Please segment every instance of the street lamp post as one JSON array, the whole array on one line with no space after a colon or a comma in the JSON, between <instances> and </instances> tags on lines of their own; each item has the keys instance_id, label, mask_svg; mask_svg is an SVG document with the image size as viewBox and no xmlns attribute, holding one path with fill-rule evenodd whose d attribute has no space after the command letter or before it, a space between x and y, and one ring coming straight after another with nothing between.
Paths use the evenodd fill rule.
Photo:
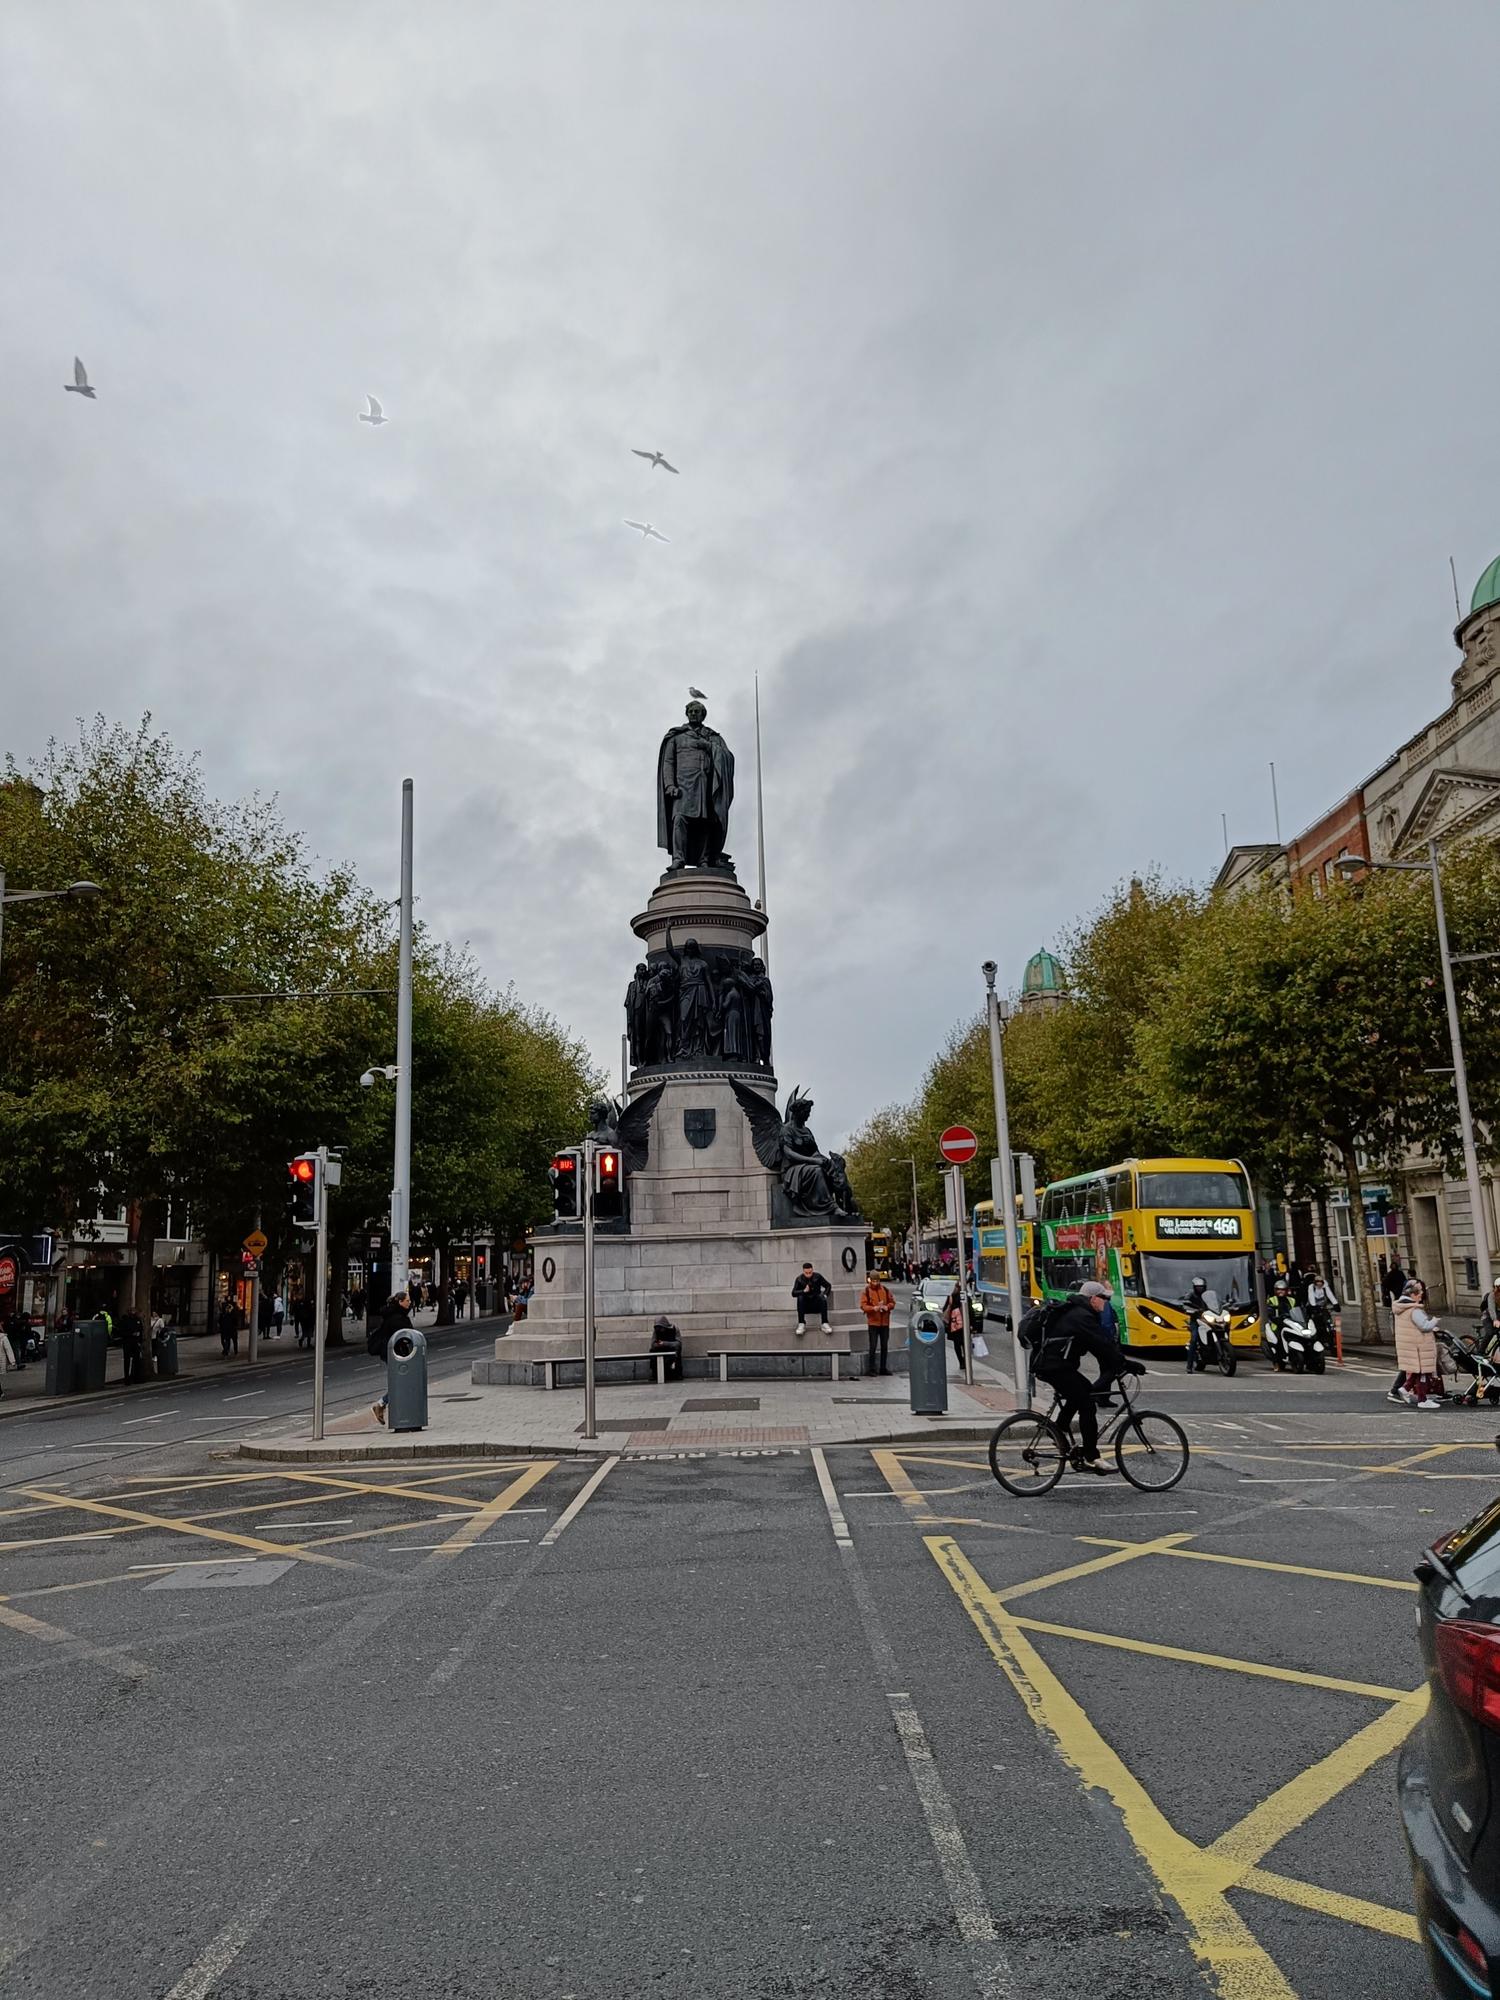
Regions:
<instances>
[{"instance_id":1,"label":"street lamp post","mask_svg":"<svg viewBox=\"0 0 1500 2000\"><path fill-rule=\"evenodd\" d=\"M7 890L5 869L0 865L0 946L3 946L3 922L4 910L8 905L64 898L80 899L95 897L103 893L99 885L89 881L78 881L59 889L23 890Z\"/></svg>"},{"instance_id":2,"label":"street lamp post","mask_svg":"<svg viewBox=\"0 0 1500 2000\"><path fill-rule=\"evenodd\" d=\"M912 1260L920 1275L920 1229L917 1166L914 1158L892 1158L889 1163L908 1165L911 1175L912 1226Z\"/></svg>"},{"instance_id":3,"label":"street lamp post","mask_svg":"<svg viewBox=\"0 0 1500 2000\"><path fill-rule=\"evenodd\" d=\"M1007 1285L1012 1352L1013 1378L1018 1405L1029 1406L1028 1360L1019 1334L1022 1315L1019 1263L1019 1227L1014 1188L1014 1165L1010 1142L1003 1062L1001 1021L996 982L998 968L994 961L985 961L982 967L985 983L1000 1186L1004 1210Z\"/></svg>"},{"instance_id":4,"label":"street lamp post","mask_svg":"<svg viewBox=\"0 0 1500 2000\"><path fill-rule=\"evenodd\" d=\"M410 1229L412 980L413 880L413 780L405 779L402 785L396 1083L393 1183L391 1203L392 1242L391 1279L393 1297L401 1292L408 1282Z\"/></svg>"},{"instance_id":5,"label":"street lamp post","mask_svg":"<svg viewBox=\"0 0 1500 2000\"><path fill-rule=\"evenodd\" d=\"M1481 1295L1489 1294L1492 1276L1491 1248L1478 1162L1473 1123L1441 881L1438 844L1436 839L1429 841L1427 862L1374 861L1361 857L1342 857L1336 865L1347 878L1365 867L1397 872L1428 873L1433 893L1463 1155L1470 1201ZM1463 959L1492 957L1492 953L1462 954Z\"/></svg>"}]
</instances>

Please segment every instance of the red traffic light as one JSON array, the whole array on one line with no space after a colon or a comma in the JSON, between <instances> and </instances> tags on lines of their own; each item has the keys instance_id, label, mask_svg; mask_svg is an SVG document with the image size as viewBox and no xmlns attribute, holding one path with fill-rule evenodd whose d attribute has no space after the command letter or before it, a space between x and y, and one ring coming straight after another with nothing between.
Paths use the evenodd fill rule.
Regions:
<instances>
[{"instance_id":1,"label":"red traffic light","mask_svg":"<svg viewBox=\"0 0 1500 2000\"><path fill-rule=\"evenodd\" d=\"M288 1173L294 1181L305 1184L314 1181L316 1170L316 1163L312 1158L301 1157L288 1164Z\"/></svg>"},{"instance_id":2,"label":"red traffic light","mask_svg":"<svg viewBox=\"0 0 1500 2000\"><path fill-rule=\"evenodd\" d=\"M618 1170L618 1156L612 1152L606 1151L600 1155L600 1165L601 1175L606 1178L612 1178Z\"/></svg>"}]
</instances>

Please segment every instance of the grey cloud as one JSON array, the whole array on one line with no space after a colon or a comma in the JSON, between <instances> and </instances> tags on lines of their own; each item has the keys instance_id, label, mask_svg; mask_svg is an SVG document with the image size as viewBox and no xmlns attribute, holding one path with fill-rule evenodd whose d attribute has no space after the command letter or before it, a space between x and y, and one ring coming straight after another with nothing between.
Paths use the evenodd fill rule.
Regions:
<instances>
[{"instance_id":1,"label":"grey cloud","mask_svg":"<svg viewBox=\"0 0 1500 2000\"><path fill-rule=\"evenodd\" d=\"M1442 704L1451 664L1447 553L1469 581L1500 545L1486 442L1495 289L1479 224L1497 163L1488 85L1500 24L1483 5L1103 9L1083 1L671 8L256 3L164 11L145 0L21 0L0 18L0 251L9 280L0 337L0 713L22 754L81 712L156 713L225 790L274 787L321 852L391 882L401 775L416 778L423 917L578 1028L612 1071L636 911L658 872L650 789L655 744L696 680L742 761L733 851L752 873L750 684L761 672L780 1063L816 1091L824 1137L909 1088L950 1021L978 1006L978 960L996 955L1006 975L1132 866L1210 874L1226 806L1235 838L1269 833L1268 757L1277 758L1286 829L1312 816ZM646 506L673 546L639 548L617 523ZM100 390L92 405L61 391L75 350ZM656 443L684 470L666 481L628 455ZM376 433L354 420L372 390L392 420Z\"/></svg>"}]
</instances>

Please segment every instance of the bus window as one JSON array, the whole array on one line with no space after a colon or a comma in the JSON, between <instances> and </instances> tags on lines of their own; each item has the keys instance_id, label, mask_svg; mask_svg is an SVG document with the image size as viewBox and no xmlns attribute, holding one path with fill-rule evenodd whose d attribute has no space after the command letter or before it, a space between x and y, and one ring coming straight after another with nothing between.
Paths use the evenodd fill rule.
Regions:
<instances>
[{"instance_id":1,"label":"bus window","mask_svg":"<svg viewBox=\"0 0 1500 2000\"><path fill-rule=\"evenodd\" d=\"M1246 1208L1250 1206L1248 1190L1242 1175L1230 1170L1201 1169L1145 1172L1140 1174L1139 1205L1144 1208L1190 1209L1197 1208Z\"/></svg>"}]
</instances>

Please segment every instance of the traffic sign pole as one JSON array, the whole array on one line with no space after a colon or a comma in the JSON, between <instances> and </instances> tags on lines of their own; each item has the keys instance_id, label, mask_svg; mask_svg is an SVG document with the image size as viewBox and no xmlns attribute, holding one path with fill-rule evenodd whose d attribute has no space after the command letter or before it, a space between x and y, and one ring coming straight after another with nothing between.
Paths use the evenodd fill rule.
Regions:
<instances>
[{"instance_id":1,"label":"traffic sign pole","mask_svg":"<svg viewBox=\"0 0 1500 2000\"><path fill-rule=\"evenodd\" d=\"M248 1365L254 1365L258 1358L258 1347L260 1316L261 1272L261 1255L255 1251L252 1271L248 1336ZM254 1238L259 1236L260 1216L258 1211L256 1218L256 1228L246 1246L253 1248Z\"/></svg>"},{"instance_id":2,"label":"traffic sign pole","mask_svg":"<svg viewBox=\"0 0 1500 2000\"><path fill-rule=\"evenodd\" d=\"M328 1270L326 1172L328 1162L327 1147L317 1148L319 1197L316 1242L316 1300L315 1319L313 1439L320 1442L324 1436L324 1381L328 1304Z\"/></svg>"},{"instance_id":3,"label":"traffic sign pole","mask_svg":"<svg viewBox=\"0 0 1500 2000\"><path fill-rule=\"evenodd\" d=\"M968 1288L966 1279L967 1257L966 1238L967 1228L964 1178L962 1164L952 1164L949 1169L953 1188L952 1203L957 1234L957 1286L963 1334L964 1378L967 1385L973 1386L974 1378L974 1332L969 1306Z\"/></svg>"}]
</instances>

